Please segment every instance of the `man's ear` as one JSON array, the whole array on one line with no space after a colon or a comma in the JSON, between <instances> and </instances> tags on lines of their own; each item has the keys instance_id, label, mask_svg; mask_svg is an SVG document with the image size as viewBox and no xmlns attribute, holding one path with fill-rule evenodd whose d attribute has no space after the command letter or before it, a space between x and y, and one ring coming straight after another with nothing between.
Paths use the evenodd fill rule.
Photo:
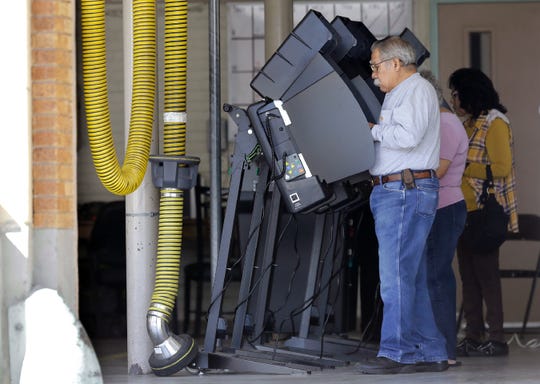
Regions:
<instances>
[{"instance_id":1,"label":"man's ear","mask_svg":"<svg viewBox=\"0 0 540 384\"><path fill-rule=\"evenodd\" d=\"M393 58L392 60L393 70L396 71L400 68L401 64L400 60L396 58Z\"/></svg>"}]
</instances>

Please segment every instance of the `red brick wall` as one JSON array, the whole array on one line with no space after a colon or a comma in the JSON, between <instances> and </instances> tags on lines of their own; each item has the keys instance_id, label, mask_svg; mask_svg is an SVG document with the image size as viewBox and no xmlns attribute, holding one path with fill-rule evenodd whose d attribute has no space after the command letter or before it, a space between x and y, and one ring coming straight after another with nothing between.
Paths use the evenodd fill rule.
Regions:
<instances>
[{"instance_id":1,"label":"red brick wall","mask_svg":"<svg viewBox=\"0 0 540 384\"><path fill-rule=\"evenodd\" d=\"M76 130L75 109L76 102L75 83L75 0L32 0L31 5L31 58L32 108L33 222L35 228L74 228L76 224L76 159L75 134Z\"/></svg>"}]
</instances>

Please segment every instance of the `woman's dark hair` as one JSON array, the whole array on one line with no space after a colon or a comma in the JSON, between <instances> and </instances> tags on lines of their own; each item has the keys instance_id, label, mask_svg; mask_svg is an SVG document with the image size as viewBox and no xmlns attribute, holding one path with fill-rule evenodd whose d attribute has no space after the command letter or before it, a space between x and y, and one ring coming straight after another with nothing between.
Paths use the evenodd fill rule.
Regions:
<instances>
[{"instance_id":1,"label":"woman's dark hair","mask_svg":"<svg viewBox=\"0 0 540 384\"><path fill-rule=\"evenodd\" d=\"M478 118L481 114L486 113L491 109L496 109L503 113L507 113L507 109L500 103L498 94L494 87L492 82L481 70L473 68L462 68L457 70L450 75L448 83L450 89L457 91L461 108L471 115L474 119Z\"/></svg>"}]
</instances>

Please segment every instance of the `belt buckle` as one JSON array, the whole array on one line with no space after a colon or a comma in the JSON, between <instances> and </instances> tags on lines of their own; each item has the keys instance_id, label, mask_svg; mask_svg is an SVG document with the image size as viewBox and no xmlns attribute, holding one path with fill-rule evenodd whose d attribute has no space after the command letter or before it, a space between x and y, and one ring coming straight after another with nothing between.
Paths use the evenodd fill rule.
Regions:
<instances>
[{"instance_id":1,"label":"belt buckle","mask_svg":"<svg viewBox=\"0 0 540 384\"><path fill-rule=\"evenodd\" d=\"M407 189L412 189L416 187L415 182L414 176L412 172L409 168L402 170L401 175L402 181L406 188Z\"/></svg>"}]
</instances>

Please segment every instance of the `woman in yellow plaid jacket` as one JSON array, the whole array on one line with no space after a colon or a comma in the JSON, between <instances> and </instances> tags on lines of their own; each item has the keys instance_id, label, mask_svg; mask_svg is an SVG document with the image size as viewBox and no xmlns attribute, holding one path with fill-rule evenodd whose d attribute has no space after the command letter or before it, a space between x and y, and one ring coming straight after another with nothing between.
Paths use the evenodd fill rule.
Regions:
<instances>
[{"instance_id":1,"label":"woman in yellow plaid jacket","mask_svg":"<svg viewBox=\"0 0 540 384\"><path fill-rule=\"evenodd\" d=\"M466 166L462 180L462 188L468 212L479 209L479 199L486 176L486 165L490 165L492 171L496 198L509 216L508 230L514 232L518 231L516 188L512 130L506 114L507 110L501 103L491 80L481 70L470 68L460 68L449 77L449 86L452 92L452 104L457 115L464 118L464 127L469 138L469 147ZM473 252L460 241L457 248L457 254L462 284L464 317L466 322L465 338L457 344L457 356L498 356L508 354L508 347L504 338L501 284L499 273L499 249L485 253ZM484 330L483 302L486 306L486 321L489 329Z\"/></svg>"}]
</instances>

